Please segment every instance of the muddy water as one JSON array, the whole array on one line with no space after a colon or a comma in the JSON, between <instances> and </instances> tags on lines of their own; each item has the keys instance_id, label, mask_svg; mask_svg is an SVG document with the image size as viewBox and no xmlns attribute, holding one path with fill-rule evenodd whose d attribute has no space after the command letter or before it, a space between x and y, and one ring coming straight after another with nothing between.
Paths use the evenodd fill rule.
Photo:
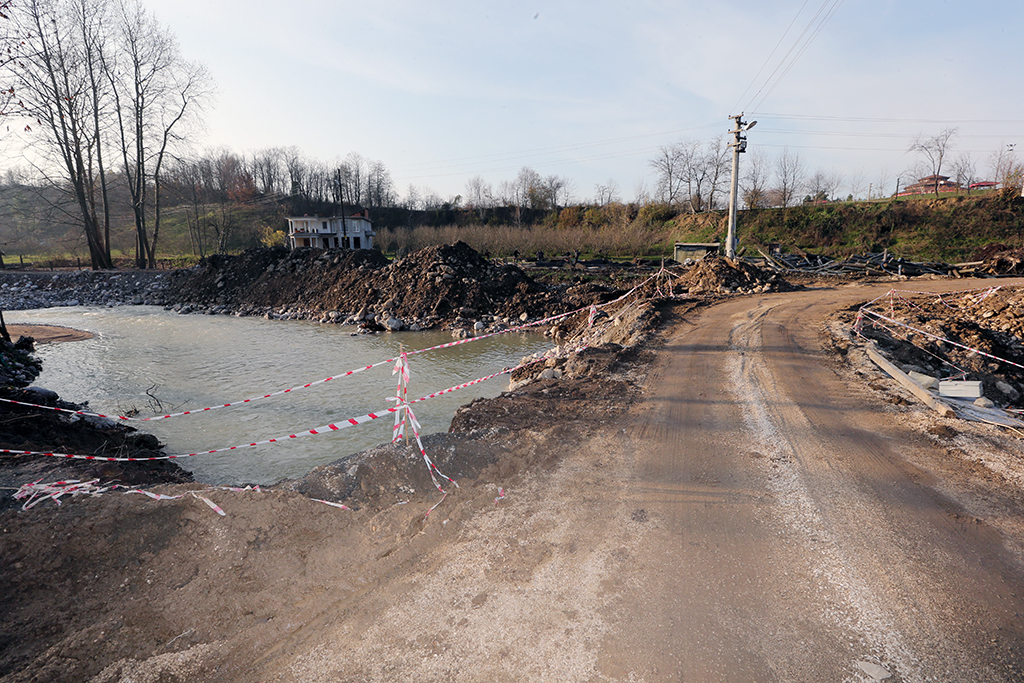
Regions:
<instances>
[{"instance_id":1,"label":"muddy water","mask_svg":"<svg viewBox=\"0 0 1024 683\"><path fill-rule=\"evenodd\" d=\"M439 332L402 333L372 336L351 336L352 327L225 316L179 315L153 306L108 308L56 308L10 313L8 322L61 325L91 331L97 336L85 341L39 346L44 370L35 384L58 391L67 401L89 401L92 410L109 415L138 409L140 417L207 407L265 394L329 377L395 356L401 348L420 349L451 341L450 334ZM138 427L155 435L175 454L218 448L278 437L387 408L396 384L390 364L286 395L196 415L143 423ZM202 481L215 484L253 483L268 484L286 477L300 476L316 465L327 463L389 440L394 419L384 418L341 431L225 453L196 456L176 461ZM411 358L410 399L484 376L516 363L522 356L551 347L541 335L508 334L443 350L416 355ZM502 377L419 404L415 411L426 433L446 431L456 408L479 396L495 396L507 388L508 376Z\"/></svg>"}]
</instances>

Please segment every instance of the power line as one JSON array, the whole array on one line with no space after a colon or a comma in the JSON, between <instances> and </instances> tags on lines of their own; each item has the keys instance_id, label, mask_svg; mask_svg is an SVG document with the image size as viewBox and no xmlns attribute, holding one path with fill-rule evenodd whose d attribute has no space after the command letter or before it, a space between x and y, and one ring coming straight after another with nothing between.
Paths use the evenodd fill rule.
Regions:
<instances>
[{"instance_id":1,"label":"power line","mask_svg":"<svg viewBox=\"0 0 1024 683\"><path fill-rule=\"evenodd\" d=\"M810 19L785 54L750 100L744 110L751 110L755 101L759 107L788 73L792 67L828 21L837 11L843 0L824 0L822 4ZM758 74L740 97L740 102L768 64L789 33L795 23L804 10L807 4L806 0L801 7L778 43L757 73ZM767 86L768 91L761 95Z\"/></svg>"},{"instance_id":2,"label":"power line","mask_svg":"<svg viewBox=\"0 0 1024 683\"><path fill-rule=\"evenodd\" d=\"M499 163L555 154L564 154L570 152L626 142L661 137L721 126L721 122L710 122L704 124L678 129L595 141L490 154L454 158L423 163L396 169L395 172L426 172L454 168L475 163Z\"/></svg>"},{"instance_id":3,"label":"power line","mask_svg":"<svg viewBox=\"0 0 1024 683\"><path fill-rule=\"evenodd\" d=\"M755 110L753 113L765 118L825 121L856 122L885 123L905 123L951 125L986 124L1011 125L1024 125L1024 120L972 119L955 120L951 119L894 118L876 117L858 117L788 114L765 112Z\"/></svg>"},{"instance_id":4,"label":"power line","mask_svg":"<svg viewBox=\"0 0 1024 683\"><path fill-rule=\"evenodd\" d=\"M780 38L778 42L741 95L733 108L734 111L738 109L741 102L774 56L776 52L780 47L806 6L809 0L805 0L803 4L794 16L786 30Z\"/></svg>"},{"instance_id":5,"label":"power line","mask_svg":"<svg viewBox=\"0 0 1024 683\"><path fill-rule=\"evenodd\" d=\"M766 128L758 131L762 134L793 135L829 137L854 137L877 138L904 138L913 137L904 132L888 133L855 132L841 131L823 131L791 130ZM1004 139L1007 135L989 134L965 134L957 133L956 139L971 139L975 138L994 139Z\"/></svg>"},{"instance_id":6,"label":"power line","mask_svg":"<svg viewBox=\"0 0 1024 683\"><path fill-rule=\"evenodd\" d=\"M802 55L806 49L838 9L843 0L826 0L798 39L798 43L794 45L794 49L799 45L798 51L761 99L753 107L753 102L758 96L756 94L747 108L755 108L760 106L770 95L792 68ZM811 27L814 22L819 17L830 1L832 5L814 27L810 35L801 46L799 42Z\"/></svg>"}]
</instances>

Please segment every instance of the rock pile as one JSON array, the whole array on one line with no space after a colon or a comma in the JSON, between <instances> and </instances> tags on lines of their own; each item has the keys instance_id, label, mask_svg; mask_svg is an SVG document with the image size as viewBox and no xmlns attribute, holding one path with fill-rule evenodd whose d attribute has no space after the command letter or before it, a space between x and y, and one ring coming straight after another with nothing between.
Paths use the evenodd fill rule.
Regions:
<instances>
[{"instance_id":1,"label":"rock pile","mask_svg":"<svg viewBox=\"0 0 1024 683\"><path fill-rule=\"evenodd\" d=\"M946 339L1019 364L1024 355L1024 291L1017 289L991 289L939 298L915 296L909 309L897 302L893 314L886 303L884 314L942 339ZM865 316L861 334L878 342L879 348L906 372L916 372L933 377L962 379L955 367L967 372L966 380L982 380L984 395L999 404L1024 407L1024 370L957 346L917 334L911 335L912 344L906 339L907 330L894 326Z\"/></svg>"},{"instance_id":2,"label":"rock pile","mask_svg":"<svg viewBox=\"0 0 1024 683\"><path fill-rule=\"evenodd\" d=\"M77 271L20 273L0 271L0 310L20 310L64 306L164 305L166 301L166 290L170 283L169 275L155 271L103 272L81 270Z\"/></svg>"},{"instance_id":3,"label":"rock pile","mask_svg":"<svg viewBox=\"0 0 1024 683\"><path fill-rule=\"evenodd\" d=\"M688 294L699 294L759 293L777 291L792 291L798 288L782 278L776 273L742 261L725 258L708 257L699 261L682 275L679 282L688 287Z\"/></svg>"},{"instance_id":4,"label":"rock pile","mask_svg":"<svg viewBox=\"0 0 1024 683\"><path fill-rule=\"evenodd\" d=\"M42 363L31 354L34 350L34 340L29 337L22 337L12 343L0 338L0 387L24 387L28 385L41 373Z\"/></svg>"}]
</instances>

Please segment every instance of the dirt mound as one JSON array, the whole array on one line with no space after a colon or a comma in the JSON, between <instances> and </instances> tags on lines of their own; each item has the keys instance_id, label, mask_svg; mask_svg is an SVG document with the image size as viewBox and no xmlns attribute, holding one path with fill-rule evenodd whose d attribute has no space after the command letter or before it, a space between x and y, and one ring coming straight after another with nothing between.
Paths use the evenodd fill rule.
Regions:
<instances>
[{"instance_id":1,"label":"dirt mound","mask_svg":"<svg viewBox=\"0 0 1024 683\"><path fill-rule=\"evenodd\" d=\"M777 291L793 291L800 288L789 283L774 272L762 269L752 264L728 258L708 257L699 261L682 276L681 282L689 286L690 294L711 293L757 293Z\"/></svg>"},{"instance_id":2,"label":"dirt mound","mask_svg":"<svg viewBox=\"0 0 1024 683\"><path fill-rule=\"evenodd\" d=\"M996 275L1019 275L1024 274L1024 248L1013 248L1003 244L991 244L976 252L973 261L984 261L981 270Z\"/></svg>"},{"instance_id":3,"label":"dirt mound","mask_svg":"<svg viewBox=\"0 0 1024 683\"><path fill-rule=\"evenodd\" d=\"M484 326L546 316L605 299L608 291L601 288L570 288L568 292L536 282L516 266L494 263L461 242L451 245L429 247L392 262L376 251L256 249L234 257L213 257L197 268L176 275L173 289L178 311L246 314L289 319L315 319L324 322L373 323L387 329L423 329L439 325L458 327L483 322Z\"/></svg>"},{"instance_id":4,"label":"dirt mound","mask_svg":"<svg viewBox=\"0 0 1024 683\"><path fill-rule=\"evenodd\" d=\"M884 312L876 305L876 310L911 327L926 331L939 339L909 333L907 329L865 315L862 330L863 336L876 341L883 352L905 371L916 371L933 377L982 381L984 396L1003 406L1024 407L1024 370L1009 363L1001 362L984 354L1017 362L1024 354L1024 290L991 288L984 290L941 297L914 296L904 293L890 306L886 303ZM964 348L941 340L949 340L969 348Z\"/></svg>"}]
</instances>

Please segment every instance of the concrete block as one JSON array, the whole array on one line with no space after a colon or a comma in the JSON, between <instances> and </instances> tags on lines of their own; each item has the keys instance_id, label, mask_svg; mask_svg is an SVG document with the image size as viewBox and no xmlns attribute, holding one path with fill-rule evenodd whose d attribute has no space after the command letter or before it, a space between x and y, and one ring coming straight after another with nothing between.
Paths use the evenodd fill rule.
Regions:
<instances>
[{"instance_id":1,"label":"concrete block","mask_svg":"<svg viewBox=\"0 0 1024 683\"><path fill-rule=\"evenodd\" d=\"M966 381L944 380L939 383L939 396L966 398L976 399L982 396L982 385L980 381Z\"/></svg>"}]
</instances>

